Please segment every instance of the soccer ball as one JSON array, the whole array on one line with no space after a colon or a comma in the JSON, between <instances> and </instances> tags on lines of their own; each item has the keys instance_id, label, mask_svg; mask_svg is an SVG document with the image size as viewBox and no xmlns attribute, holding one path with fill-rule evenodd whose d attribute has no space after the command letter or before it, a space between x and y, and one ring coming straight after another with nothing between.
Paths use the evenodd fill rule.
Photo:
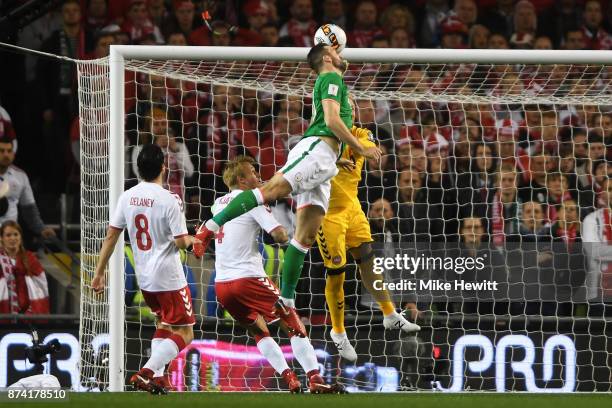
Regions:
<instances>
[{"instance_id":1,"label":"soccer ball","mask_svg":"<svg viewBox=\"0 0 612 408\"><path fill-rule=\"evenodd\" d=\"M342 52L346 45L347 39L346 34L342 28L334 24L323 24L316 32L314 38L314 44L324 43L329 45L333 47L338 53Z\"/></svg>"}]
</instances>

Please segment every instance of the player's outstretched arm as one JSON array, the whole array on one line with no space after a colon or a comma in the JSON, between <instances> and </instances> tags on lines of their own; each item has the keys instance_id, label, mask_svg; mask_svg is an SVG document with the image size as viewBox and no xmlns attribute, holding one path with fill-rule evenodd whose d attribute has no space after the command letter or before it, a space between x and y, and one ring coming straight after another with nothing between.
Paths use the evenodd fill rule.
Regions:
<instances>
[{"instance_id":1,"label":"player's outstretched arm","mask_svg":"<svg viewBox=\"0 0 612 408\"><path fill-rule=\"evenodd\" d=\"M102 292L105 287L105 270L119 237L124 231L115 228L109 227L107 231L107 234L102 246L94 277L91 284L95 292Z\"/></svg>"},{"instance_id":2,"label":"player's outstretched arm","mask_svg":"<svg viewBox=\"0 0 612 408\"><path fill-rule=\"evenodd\" d=\"M187 235L174 239L174 241L176 246L180 249L187 249L193 245L196 239L193 236Z\"/></svg>"},{"instance_id":3,"label":"player's outstretched arm","mask_svg":"<svg viewBox=\"0 0 612 408\"><path fill-rule=\"evenodd\" d=\"M381 150L377 147L364 148L358 140L346 126L340 117L340 106L338 102L332 99L323 99L322 102L326 126L333 132L336 137L347 144L355 153L368 158L379 160L381 156Z\"/></svg>"}]
</instances>

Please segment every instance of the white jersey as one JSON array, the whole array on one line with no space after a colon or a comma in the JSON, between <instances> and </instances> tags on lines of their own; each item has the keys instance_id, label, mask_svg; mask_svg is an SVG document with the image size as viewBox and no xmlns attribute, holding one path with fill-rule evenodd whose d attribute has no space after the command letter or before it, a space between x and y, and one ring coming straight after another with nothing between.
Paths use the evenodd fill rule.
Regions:
<instances>
[{"instance_id":1,"label":"white jersey","mask_svg":"<svg viewBox=\"0 0 612 408\"><path fill-rule=\"evenodd\" d=\"M265 206L259 206L246 213L224 224L215 236L215 248L216 256L215 265L216 275L215 282L229 281L241 278L266 276L263 266L263 259L258 250L257 238L262 228L269 233L281 225L274 217L269 207ZM243 190L233 190L232 192L217 199L212 208L213 215L217 214L226 207L229 202Z\"/></svg>"},{"instance_id":2,"label":"white jersey","mask_svg":"<svg viewBox=\"0 0 612 408\"><path fill-rule=\"evenodd\" d=\"M122 193L110 223L110 227L122 230L127 227L134 258L136 276L141 289L152 292L170 291L181 289L187 285L179 254L179 250L174 243L174 239L187 235L186 221L183 212L183 203L179 196L170 192L157 184L149 182L143 182Z\"/></svg>"}]
</instances>

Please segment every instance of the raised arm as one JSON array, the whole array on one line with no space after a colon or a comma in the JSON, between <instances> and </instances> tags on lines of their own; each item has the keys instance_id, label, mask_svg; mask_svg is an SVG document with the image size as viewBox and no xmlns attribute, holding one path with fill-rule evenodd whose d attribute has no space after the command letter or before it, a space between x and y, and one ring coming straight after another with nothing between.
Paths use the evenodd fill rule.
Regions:
<instances>
[{"instance_id":1,"label":"raised arm","mask_svg":"<svg viewBox=\"0 0 612 408\"><path fill-rule=\"evenodd\" d=\"M355 153L370 159L380 160L381 156L381 150L377 147L369 147L365 148L361 145L356 137L352 135L351 131L347 127L340 117L340 106L338 102L332 99L323 99L322 104L324 113L324 117L326 125L334 134L337 138L346 143Z\"/></svg>"}]
</instances>

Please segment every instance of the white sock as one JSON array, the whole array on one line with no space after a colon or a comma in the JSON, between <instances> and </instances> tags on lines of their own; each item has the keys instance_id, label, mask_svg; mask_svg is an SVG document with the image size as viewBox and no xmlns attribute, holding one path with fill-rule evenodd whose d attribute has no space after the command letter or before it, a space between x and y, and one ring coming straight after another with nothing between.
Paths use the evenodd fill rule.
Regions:
<instances>
[{"instance_id":1,"label":"white sock","mask_svg":"<svg viewBox=\"0 0 612 408\"><path fill-rule=\"evenodd\" d=\"M314 348L307 337L304 338L296 336L294 336L290 339L293 352L294 355L306 373L319 368Z\"/></svg>"},{"instance_id":2,"label":"white sock","mask_svg":"<svg viewBox=\"0 0 612 408\"><path fill-rule=\"evenodd\" d=\"M151 356L144 366L143 368L147 368L151 370L156 373L160 370L164 370L165 366L177 356L179 352L178 347L174 341L168 338L162 340L155 348L152 352Z\"/></svg>"},{"instance_id":3,"label":"white sock","mask_svg":"<svg viewBox=\"0 0 612 408\"><path fill-rule=\"evenodd\" d=\"M206 220L205 226L207 229L216 233L220 228L220 227L216 222L211 219L210 218L207 222Z\"/></svg>"},{"instance_id":4,"label":"white sock","mask_svg":"<svg viewBox=\"0 0 612 408\"><path fill-rule=\"evenodd\" d=\"M286 307L295 308L295 300L293 299L289 299L281 296L280 298L283 303Z\"/></svg>"},{"instance_id":5,"label":"white sock","mask_svg":"<svg viewBox=\"0 0 612 408\"><path fill-rule=\"evenodd\" d=\"M158 347L160 343L165 339L163 338L153 338L151 342L151 355L153 355L155 351ZM165 366L160 369L154 372L154 377L159 377L164 375L164 372Z\"/></svg>"},{"instance_id":6,"label":"white sock","mask_svg":"<svg viewBox=\"0 0 612 408\"><path fill-rule=\"evenodd\" d=\"M286 369L290 369L285 359L282 351L280 347L273 339L274 338L268 336L263 338L257 343L257 347L263 356L267 359L271 366L275 369L277 373L282 374Z\"/></svg>"}]
</instances>

